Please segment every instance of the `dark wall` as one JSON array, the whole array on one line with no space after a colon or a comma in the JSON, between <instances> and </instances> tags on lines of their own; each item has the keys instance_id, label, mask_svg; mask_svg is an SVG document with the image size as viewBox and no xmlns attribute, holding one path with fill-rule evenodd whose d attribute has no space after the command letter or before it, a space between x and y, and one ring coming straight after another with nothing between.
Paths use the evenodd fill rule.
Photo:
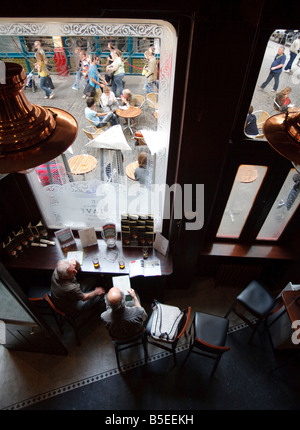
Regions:
<instances>
[{"instance_id":1,"label":"dark wall","mask_svg":"<svg viewBox=\"0 0 300 430\"><path fill-rule=\"evenodd\" d=\"M33 197L27 181L25 175L16 173L17 174L9 174L0 180L0 208L1 206L0 215L0 256L1 254L2 241L6 241L7 236L11 234L12 231L18 232L20 227L26 228L30 222L37 224L41 220L39 210Z\"/></svg>"}]
</instances>

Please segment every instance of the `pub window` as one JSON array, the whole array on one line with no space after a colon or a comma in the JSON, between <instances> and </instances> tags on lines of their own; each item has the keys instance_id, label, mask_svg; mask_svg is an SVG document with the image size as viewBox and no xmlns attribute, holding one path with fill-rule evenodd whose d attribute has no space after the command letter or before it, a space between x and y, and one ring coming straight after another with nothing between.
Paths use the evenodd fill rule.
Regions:
<instances>
[{"instance_id":1,"label":"pub window","mask_svg":"<svg viewBox=\"0 0 300 430\"><path fill-rule=\"evenodd\" d=\"M265 181L270 179L267 174L272 176L271 170L267 164L265 158L261 159L260 151L256 151L259 144L266 144L263 127L265 122L269 117L282 113L285 109L300 105L300 95L298 90L300 75L299 68L300 64L298 55L291 55L293 42L299 40L300 30L274 30L268 41L247 116L243 124L245 137L248 145L252 145L252 155L255 154L256 165L240 164L217 232L217 239L238 239L247 237L247 240L274 241L279 239L289 223L299 205L300 175L291 162L291 169L283 183L280 191L276 199L269 190L267 199L273 199L270 203L271 209L264 216L264 220L260 220L261 212L257 213L255 208L261 207L259 203L265 194L266 187L261 195L260 192ZM271 65L275 58L280 57L279 48L284 47L285 60L283 66L283 70L280 74L277 87L275 78L268 79ZM289 91L287 105L283 108L278 107L279 93L289 87ZM254 225L256 219L261 226L259 232L252 237L248 225ZM257 127L253 127L252 119ZM243 162L245 162L245 154L243 154Z\"/></svg>"},{"instance_id":2,"label":"pub window","mask_svg":"<svg viewBox=\"0 0 300 430\"><path fill-rule=\"evenodd\" d=\"M300 189L300 174L295 169L291 169L266 219L256 239L271 240L277 240L285 228L298 207L299 207L300 199L299 193Z\"/></svg>"},{"instance_id":3,"label":"pub window","mask_svg":"<svg viewBox=\"0 0 300 430\"><path fill-rule=\"evenodd\" d=\"M117 135L113 128L105 130L105 139L115 143L119 149L107 149L104 143L95 145L89 133L95 131L84 117L85 102L78 96L72 100L65 100L58 106L73 115L79 124L78 136L70 148L62 155L44 165L38 166L27 173L27 177L48 228L58 229L67 226L76 229L93 226L98 231L107 220L115 222L119 231L121 214L125 213L150 214L154 216L154 231L162 231L164 200L164 186L166 180L172 105L177 37L174 29L168 22L149 20L134 20L130 21L101 19L89 20L80 20L57 19L50 22L40 19L32 24L27 18L13 23L4 18L1 22L0 51L0 60L13 61L22 65L28 75L32 70L35 61L33 47L34 40L40 40L45 48L48 61L52 66L51 75L62 81L72 73L75 81L76 66L74 56L75 48L79 46L90 54L99 55L101 72L105 76L105 66L109 55L108 42L112 44L122 51L125 70L125 88L136 88L137 79L141 84L141 114L138 118L138 128L142 133L142 139L136 140L129 129ZM159 75L152 92L148 97L143 87L146 79L142 72L145 64L144 51L153 48L157 62ZM27 99L32 103L45 106L55 106L59 97L59 80L55 98L44 102L42 91L39 87L37 74L32 74L41 97L37 100L29 88L25 88ZM133 173L141 151L146 153L146 177L144 185L135 180ZM74 173L71 159L80 154L92 163L86 171ZM80 112L75 107L80 104L82 108ZM82 117L86 121L82 127Z\"/></svg>"},{"instance_id":4,"label":"pub window","mask_svg":"<svg viewBox=\"0 0 300 430\"><path fill-rule=\"evenodd\" d=\"M217 237L222 238L222 237L237 238L239 237L246 222L251 209L267 171L267 167L263 166L245 165L240 165L238 169L224 213L217 233Z\"/></svg>"},{"instance_id":5,"label":"pub window","mask_svg":"<svg viewBox=\"0 0 300 430\"><path fill-rule=\"evenodd\" d=\"M300 30L295 30L275 29L272 33L268 41L253 95L245 122L244 127L245 136L257 140L266 140L263 131L263 125L267 118L276 114L283 112L290 106L300 106L299 94L300 62L297 49L295 53L293 42L299 43L298 39L300 35ZM269 79L270 68L275 60L277 61L276 66L281 64L281 59L283 62L282 73L276 72L270 81ZM280 47L284 47L283 54L279 51ZM278 76L278 83L276 82Z\"/></svg>"}]
</instances>

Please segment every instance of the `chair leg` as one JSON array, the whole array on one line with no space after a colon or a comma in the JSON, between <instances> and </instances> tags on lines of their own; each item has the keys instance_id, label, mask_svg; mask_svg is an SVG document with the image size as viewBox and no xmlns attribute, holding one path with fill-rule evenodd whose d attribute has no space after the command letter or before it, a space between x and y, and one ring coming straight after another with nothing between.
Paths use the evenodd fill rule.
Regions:
<instances>
[{"instance_id":1,"label":"chair leg","mask_svg":"<svg viewBox=\"0 0 300 430\"><path fill-rule=\"evenodd\" d=\"M148 352L147 341L146 334L143 338L142 344L143 346L145 358L145 362L149 361L148 360Z\"/></svg>"},{"instance_id":2,"label":"chair leg","mask_svg":"<svg viewBox=\"0 0 300 430\"><path fill-rule=\"evenodd\" d=\"M79 335L78 330L74 322L69 319L68 320L68 321L72 328L74 332L76 339L78 347L79 346L81 346L81 340Z\"/></svg>"},{"instance_id":3,"label":"chair leg","mask_svg":"<svg viewBox=\"0 0 300 430\"><path fill-rule=\"evenodd\" d=\"M211 373L210 378L214 378L213 377L218 366L219 362L221 358L221 355L216 358L214 366Z\"/></svg>"},{"instance_id":4,"label":"chair leg","mask_svg":"<svg viewBox=\"0 0 300 430\"><path fill-rule=\"evenodd\" d=\"M115 345L115 350L117 365L120 372L121 370L119 358L119 354L118 347L119 346Z\"/></svg>"},{"instance_id":5,"label":"chair leg","mask_svg":"<svg viewBox=\"0 0 300 430\"><path fill-rule=\"evenodd\" d=\"M64 334L63 325L63 323L61 321L60 316L58 316L56 312L49 306L51 312L61 333L62 334Z\"/></svg>"},{"instance_id":6,"label":"chair leg","mask_svg":"<svg viewBox=\"0 0 300 430\"><path fill-rule=\"evenodd\" d=\"M225 316L223 317L226 318L227 318L230 313L234 310L236 303L236 301L234 301L234 302L228 310Z\"/></svg>"},{"instance_id":7,"label":"chair leg","mask_svg":"<svg viewBox=\"0 0 300 430\"><path fill-rule=\"evenodd\" d=\"M177 363L176 350L173 344L172 346L172 350L174 363L176 366Z\"/></svg>"}]
</instances>

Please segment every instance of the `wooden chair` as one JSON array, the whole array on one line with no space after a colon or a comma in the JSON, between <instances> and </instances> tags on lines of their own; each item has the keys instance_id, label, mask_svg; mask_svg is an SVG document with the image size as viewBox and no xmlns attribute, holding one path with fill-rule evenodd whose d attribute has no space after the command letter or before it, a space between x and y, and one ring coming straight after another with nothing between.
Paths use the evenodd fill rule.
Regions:
<instances>
[{"instance_id":1,"label":"wooden chair","mask_svg":"<svg viewBox=\"0 0 300 430\"><path fill-rule=\"evenodd\" d=\"M85 127L90 129L86 130L88 129L82 129L82 130L88 138L89 140L93 140L96 139L94 138L105 131L101 128L97 128L97 129L95 132L93 127L92 131L90 125L89 127Z\"/></svg>"},{"instance_id":2,"label":"wooden chair","mask_svg":"<svg viewBox=\"0 0 300 430\"><path fill-rule=\"evenodd\" d=\"M135 142L135 146L145 146L146 144L145 139L144 141L144 137L143 134L139 131L137 129L134 135Z\"/></svg>"},{"instance_id":3,"label":"wooden chair","mask_svg":"<svg viewBox=\"0 0 300 430\"><path fill-rule=\"evenodd\" d=\"M153 93L149 93L146 95L146 99L149 107L154 109L157 110L158 108L158 93L152 92Z\"/></svg>"},{"instance_id":4,"label":"wooden chair","mask_svg":"<svg viewBox=\"0 0 300 430\"><path fill-rule=\"evenodd\" d=\"M253 114L256 115L257 119L257 126L259 133L260 134L255 137L257 138L263 138L264 136L263 131L263 127L265 122L270 116L266 111L262 110L256 110L258 111L254 111Z\"/></svg>"},{"instance_id":5,"label":"wooden chair","mask_svg":"<svg viewBox=\"0 0 300 430\"><path fill-rule=\"evenodd\" d=\"M47 293L46 292L45 297L45 298L48 304L54 313L58 318L59 319L57 319L60 330L62 334L64 333L63 326L63 324L64 320L68 322L72 328L75 334L77 345L80 346L81 342L78 331L78 327L75 319L71 318L68 316L63 312L57 309L53 303L49 294Z\"/></svg>"},{"instance_id":6,"label":"wooden chair","mask_svg":"<svg viewBox=\"0 0 300 430\"><path fill-rule=\"evenodd\" d=\"M183 335L186 335L186 331L190 320L191 312L191 306L183 310L183 315L179 324L178 333L176 337L173 341L167 341L163 340L159 341L155 339L151 336L151 330L153 318L153 311L148 321L146 328L147 342L160 348L173 353L173 359L175 364L177 363L176 354L176 347L179 341Z\"/></svg>"},{"instance_id":7,"label":"wooden chair","mask_svg":"<svg viewBox=\"0 0 300 430\"><path fill-rule=\"evenodd\" d=\"M54 313L52 308L49 308L49 304L46 298L46 296L50 297L50 287L47 287L34 285L34 286L28 288L27 295L28 299L35 307L37 311L41 313L41 315L49 315L53 316L58 327L62 334L62 328L61 323L58 318L56 313Z\"/></svg>"},{"instance_id":8,"label":"wooden chair","mask_svg":"<svg viewBox=\"0 0 300 430\"><path fill-rule=\"evenodd\" d=\"M139 104L136 106L139 107L141 110L145 102L145 97L141 95L137 94L134 94L134 96L138 102Z\"/></svg>"},{"instance_id":9,"label":"wooden chair","mask_svg":"<svg viewBox=\"0 0 300 430\"><path fill-rule=\"evenodd\" d=\"M215 360L215 364L211 373L211 377L213 376L217 368L219 361L224 353L230 350L231 347L225 346L229 322L226 318L221 317L201 312L196 311L194 317L190 330L191 336L189 350L184 363L192 352Z\"/></svg>"},{"instance_id":10,"label":"wooden chair","mask_svg":"<svg viewBox=\"0 0 300 430\"><path fill-rule=\"evenodd\" d=\"M99 127L101 128L95 126L92 121L87 118L86 118L87 120L94 129L99 130L105 131L105 129L109 128L111 126L109 122L107 125L106 125L102 127ZM102 115L104 116L107 114L105 113Z\"/></svg>"}]
</instances>

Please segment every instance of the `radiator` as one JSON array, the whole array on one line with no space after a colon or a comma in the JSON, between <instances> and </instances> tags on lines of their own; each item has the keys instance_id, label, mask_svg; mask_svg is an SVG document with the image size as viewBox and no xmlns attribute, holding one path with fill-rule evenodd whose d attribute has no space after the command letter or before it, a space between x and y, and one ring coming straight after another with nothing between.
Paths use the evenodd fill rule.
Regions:
<instances>
[{"instance_id":1,"label":"radiator","mask_svg":"<svg viewBox=\"0 0 300 430\"><path fill-rule=\"evenodd\" d=\"M258 279L261 273L262 269L260 265L256 264L248 265L250 264L221 264L218 269L216 274L215 285L218 286L234 286L245 287L254 279Z\"/></svg>"}]
</instances>

